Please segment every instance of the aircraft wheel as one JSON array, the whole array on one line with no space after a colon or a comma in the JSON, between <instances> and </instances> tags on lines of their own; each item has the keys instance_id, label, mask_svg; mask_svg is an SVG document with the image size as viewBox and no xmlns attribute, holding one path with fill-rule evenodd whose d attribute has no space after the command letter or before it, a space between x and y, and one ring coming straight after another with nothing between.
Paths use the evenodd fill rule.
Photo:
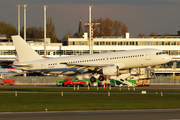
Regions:
<instances>
[{"instance_id":1,"label":"aircraft wheel","mask_svg":"<svg viewBox=\"0 0 180 120\"><path fill-rule=\"evenodd\" d=\"M95 77L91 77L90 79L91 83L96 82L96 78Z\"/></svg>"},{"instance_id":2,"label":"aircraft wheel","mask_svg":"<svg viewBox=\"0 0 180 120\"><path fill-rule=\"evenodd\" d=\"M97 78L101 81L102 81L104 80L104 76L99 76L99 78Z\"/></svg>"},{"instance_id":3,"label":"aircraft wheel","mask_svg":"<svg viewBox=\"0 0 180 120\"><path fill-rule=\"evenodd\" d=\"M153 76L155 74L152 72L150 72L150 76Z\"/></svg>"}]
</instances>

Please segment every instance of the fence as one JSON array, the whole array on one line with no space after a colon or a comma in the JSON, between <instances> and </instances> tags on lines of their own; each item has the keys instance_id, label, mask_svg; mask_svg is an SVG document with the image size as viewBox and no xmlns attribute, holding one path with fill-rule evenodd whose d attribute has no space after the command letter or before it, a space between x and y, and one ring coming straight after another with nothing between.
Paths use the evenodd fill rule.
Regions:
<instances>
[{"instance_id":1,"label":"fence","mask_svg":"<svg viewBox=\"0 0 180 120\"><path fill-rule=\"evenodd\" d=\"M151 79L150 82L152 85L155 84L153 85L158 84L171 85L178 85L179 84L180 86L180 76L159 76L155 77L155 79Z\"/></svg>"},{"instance_id":2,"label":"fence","mask_svg":"<svg viewBox=\"0 0 180 120\"><path fill-rule=\"evenodd\" d=\"M13 84L18 85L35 85L33 84L38 85L55 85L57 80L60 79L62 80L66 78L65 77L61 77L51 76L47 77L49 76L26 76L28 77L20 76L13 76L15 77L11 76L6 76L5 79L14 80L15 80L15 83ZM70 77L68 78L72 78L74 77Z\"/></svg>"},{"instance_id":3,"label":"fence","mask_svg":"<svg viewBox=\"0 0 180 120\"><path fill-rule=\"evenodd\" d=\"M33 84L40 85L55 85L57 80L59 79L63 80L63 79L67 78L67 75L66 77L48 76L32 76L28 77L30 76L25 77L21 76L6 76L5 79L11 79L15 80L15 85L35 85ZM161 85L159 84L164 85L162 84L167 85L180 85L180 76L159 76L155 77L155 79L151 79L150 82L150 84L155 85ZM74 78L76 77L70 76L70 77L68 76L68 78L76 79Z\"/></svg>"}]
</instances>

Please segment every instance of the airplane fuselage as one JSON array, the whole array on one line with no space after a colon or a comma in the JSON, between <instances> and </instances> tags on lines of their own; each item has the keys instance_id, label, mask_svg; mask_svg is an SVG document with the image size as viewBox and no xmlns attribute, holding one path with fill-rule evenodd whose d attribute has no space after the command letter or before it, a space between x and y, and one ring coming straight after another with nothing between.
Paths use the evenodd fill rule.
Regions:
<instances>
[{"instance_id":1,"label":"airplane fuselage","mask_svg":"<svg viewBox=\"0 0 180 120\"><path fill-rule=\"evenodd\" d=\"M160 64L163 64L168 62L171 61L171 57L169 55L165 54L160 50L156 49L141 49L137 50L133 50L116 52L107 53L95 54L88 55L74 56L63 57L48 59L44 59L19 63L13 65L24 64L30 65L30 67L19 67L19 69L29 70L42 72L47 73L53 73L53 72L58 74L60 73L64 73L72 71L74 72L78 70L76 69L78 68L73 67L73 64L78 65L91 65L105 65L118 66L119 69L135 68L138 67L152 66ZM63 63L71 64L72 65L71 68L67 67L67 65ZM80 68L78 69L79 71L80 69Z\"/></svg>"}]
</instances>

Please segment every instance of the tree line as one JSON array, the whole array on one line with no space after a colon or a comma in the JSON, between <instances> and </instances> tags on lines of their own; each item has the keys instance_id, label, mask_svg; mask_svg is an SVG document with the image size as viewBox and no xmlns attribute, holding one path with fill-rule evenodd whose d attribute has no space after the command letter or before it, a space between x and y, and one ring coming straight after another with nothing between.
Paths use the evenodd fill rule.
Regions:
<instances>
[{"instance_id":1,"label":"tree line","mask_svg":"<svg viewBox=\"0 0 180 120\"><path fill-rule=\"evenodd\" d=\"M100 23L100 25L94 26L93 31L94 29L94 37L112 36L122 36L128 31L128 27L122 22L117 20L113 21L111 19L107 18L98 18L100 19L95 19L91 22L94 23ZM26 29L26 37L29 38L44 38L44 29L40 27L34 27L34 26ZM4 22L0 22L0 34L6 34L7 38L11 38L11 35L16 35L17 33L17 31L15 27L10 24L8 24ZM52 18L48 18L46 25L47 27L46 31L47 30L46 34L47 38L51 38L51 42L57 42L57 38L54 24ZM77 32L73 34L71 31L67 31L63 38L74 37L79 37L79 38L83 37L83 35L82 33L78 34ZM21 38L22 37L24 37L24 27L22 27L20 31ZM84 24L84 30L85 32L89 32L89 26L85 26Z\"/></svg>"},{"instance_id":2,"label":"tree line","mask_svg":"<svg viewBox=\"0 0 180 120\"><path fill-rule=\"evenodd\" d=\"M109 18L98 18L100 19L95 19L91 22L94 23L100 23L100 25L94 25L93 28L93 32L94 32L93 36L96 37L111 36L123 36L124 34L124 33L128 32L128 27L122 22L117 20L113 21ZM77 37L81 37L84 36L80 33L81 34L74 33L76 34L72 34L72 33L70 30L66 32L66 33L63 37L63 38L74 37L79 36ZM89 31L89 27L88 25L84 25L84 31L88 33Z\"/></svg>"},{"instance_id":3,"label":"tree line","mask_svg":"<svg viewBox=\"0 0 180 120\"><path fill-rule=\"evenodd\" d=\"M17 33L17 31L15 27L9 23L8 24L4 22L0 22L0 34L6 34L7 39L8 38L11 38L11 35L16 35Z\"/></svg>"},{"instance_id":4,"label":"tree line","mask_svg":"<svg viewBox=\"0 0 180 120\"><path fill-rule=\"evenodd\" d=\"M94 28L94 37L109 36L123 36L124 34L124 33L128 32L128 27L122 22L117 20L113 21L111 19L107 18L100 18L98 19L94 19L93 23L100 23L100 25L95 25ZM86 30L87 31L90 29Z\"/></svg>"},{"instance_id":5,"label":"tree line","mask_svg":"<svg viewBox=\"0 0 180 120\"><path fill-rule=\"evenodd\" d=\"M162 35L158 35L157 32L152 32L148 35L146 35L142 33L139 33L138 37L140 38L151 37L161 37L170 36L170 34L166 33Z\"/></svg>"},{"instance_id":6,"label":"tree line","mask_svg":"<svg viewBox=\"0 0 180 120\"><path fill-rule=\"evenodd\" d=\"M112 36L123 36L124 34L124 33L128 32L128 27L123 22L116 20L112 21L111 19L107 18L98 18L100 19L95 19L91 22L94 23L100 23L100 25L94 25L93 27L94 37ZM56 33L55 27L51 16L47 20L46 26L47 28L46 34L47 38L51 38L51 42L55 44L58 40ZM17 31L15 27L9 23L8 24L4 22L0 22L0 34L6 34L6 35L7 38L11 38L12 35L16 35L17 33ZM44 38L44 29L40 27L34 27L34 26L26 29L26 34L27 38ZM83 34L77 32L73 34L69 29L63 37L64 38L69 38L76 37L80 38L83 37ZM150 37L158 36L156 32L152 32L147 36L143 33L139 33L138 37ZM89 27L88 25L84 25L84 30L85 32L89 32ZM24 37L24 27L22 27L20 33L21 37ZM171 34L167 34L167 33L162 36L168 36Z\"/></svg>"},{"instance_id":7,"label":"tree line","mask_svg":"<svg viewBox=\"0 0 180 120\"><path fill-rule=\"evenodd\" d=\"M7 38L11 38L12 35L17 35L17 30L14 26L9 23L8 24L4 22L0 22L0 34L5 34ZM51 17L49 17L47 21L46 26L47 27L46 30L47 30L46 32L46 36L47 38L51 38L51 42L54 43L58 42L57 41L56 33L54 24ZM41 27L36 27L32 26L34 27L30 27L26 29L26 37L29 38L44 38L44 29ZM24 37L24 27L22 27L20 31L20 36L23 37Z\"/></svg>"}]
</instances>

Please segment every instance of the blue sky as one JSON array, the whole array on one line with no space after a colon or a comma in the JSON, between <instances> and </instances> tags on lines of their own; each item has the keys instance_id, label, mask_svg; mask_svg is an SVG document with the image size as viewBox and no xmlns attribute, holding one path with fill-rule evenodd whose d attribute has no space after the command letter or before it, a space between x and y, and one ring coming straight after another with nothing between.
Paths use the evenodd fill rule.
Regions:
<instances>
[{"instance_id":1,"label":"blue sky","mask_svg":"<svg viewBox=\"0 0 180 120\"><path fill-rule=\"evenodd\" d=\"M65 33L70 30L72 34L73 33L77 32L80 16L84 25L88 21L88 7L89 5L93 6L92 11L92 19L97 19L101 17L104 18L109 18L112 20L117 20L121 21L127 25L131 37L137 37L140 32L147 35L151 33L152 31L158 34L163 34L167 33L172 34L176 34L176 30L179 28L180 30L180 0L0 0L0 14L1 18L0 21L3 21L7 23L11 23L13 25L17 28L17 5L27 4L27 27L33 27L31 26L39 27L43 27L43 5L48 5L47 12L47 17L52 17L56 29L56 33L58 38L62 38ZM23 6L21 6L21 26L23 26Z\"/></svg>"}]
</instances>

